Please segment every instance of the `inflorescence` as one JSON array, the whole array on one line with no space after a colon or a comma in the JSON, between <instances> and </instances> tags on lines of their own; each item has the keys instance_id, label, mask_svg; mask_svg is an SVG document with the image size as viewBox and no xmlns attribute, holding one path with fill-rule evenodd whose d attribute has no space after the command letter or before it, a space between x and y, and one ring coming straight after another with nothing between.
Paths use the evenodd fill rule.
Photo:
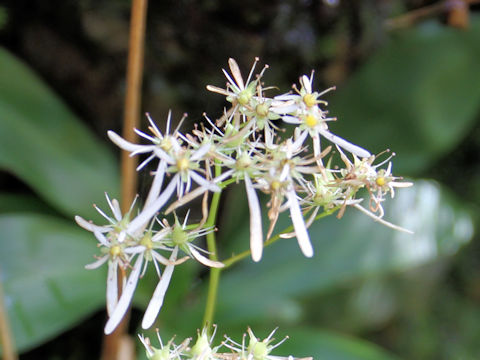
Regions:
<instances>
[{"instance_id":1,"label":"inflorescence","mask_svg":"<svg viewBox=\"0 0 480 360\"><path fill-rule=\"evenodd\" d=\"M233 182L244 182L250 214L250 245L252 260L261 261L265 239L271 238L280 213L287 212L290 216L294 232L280 234L283 238L296 237L304 256L313 257L314 251L307 229L320 214L337 212L337 217L341 217L347 207L354 207L381 223L397 230L408 231L383 219L384 213L382 205L387 195L393 197L395 189L413 185L392 174L391 154L381 161L366 150L330 132L328 124L335 119L326 111L327 102L321 98L329 90L318 92L313 90L313 74L300 76L299 85L290 92L271 97L266 94L275 88L263 86L262 77L268 66L255 76L256 59L246 80L242 76L236 61L229 58L230 73L223 71L227 79L226 87L207 86L208 90L225 96L231 106L215 122L204 114L205 122L187 134L171 128L171 113L168 114L166 132L162 133L147 113L150 134L134 129L145 140L146 144L129 143L111 130L107 134L113 142L132 156L143 155L145 159L136 170L142 170L150 162L154 167L152 184L142 207L136 205L141 201L135 200L126 214L122 214L117 200L107 197L112 216L96 208L107 221L106 225L99 226L78 216L76 220L79 225L95 235L102 254L95 262L85 267L92 269L108 263L106 299L109 318L105 327L105 333L111 333L118 325L129 307L137 284L149 265L153 265L159 280L143 319L142 327L146 329L152 326L159 312L175 266L193 258L205 266L222 268L225 264L212 259L212 255L198 245L195 240L215 230L214 226L205 224L208 216L207 196L209 192L219 192ZM163 217L203 194L204 198L202 209L204 219L196 224L188 224L188 214L182 222L175 215L173 224ZM258 197L259 191L269 196L267 216L270 224L265 236L262 227L262 207ZM179 357L188 347L169 342L166 346ZM228 341L223 344L230 349L249 352L248 348ZM120 271L125 275L123 284L117 284L117 275ZM285 135L289 131L280 131L293 125L291 137ZM343 167L331 165L336 156L336 163L344 163ZM253 360L258 360L254 350Z\"/></svg>"}]
</instances>

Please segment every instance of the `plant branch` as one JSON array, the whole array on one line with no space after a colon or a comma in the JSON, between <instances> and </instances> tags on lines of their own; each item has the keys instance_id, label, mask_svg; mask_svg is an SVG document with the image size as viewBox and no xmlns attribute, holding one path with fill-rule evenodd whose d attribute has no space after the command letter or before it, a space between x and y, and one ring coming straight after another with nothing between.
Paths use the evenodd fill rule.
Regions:
<instances>
[{"instance_id":1,"label":"plant branch","mask_svg":"<svg viewBox=\"0 0 480 360\"><path fill-rule=\"evenodd\" d=\"M203 326L212 327L218 292L218 287L221 269L212 267L210 270L209 284L203 322ZM208 218L205 225L208 227L214 226L216 222L221 192L215 192L213 195ZM216 261L218 258L216 244L216 236L214 230L206 235L207 245L210 259ZM220 175L221 169L218 165L215 168L216 177Z\"/></svg>"}]
</instances>

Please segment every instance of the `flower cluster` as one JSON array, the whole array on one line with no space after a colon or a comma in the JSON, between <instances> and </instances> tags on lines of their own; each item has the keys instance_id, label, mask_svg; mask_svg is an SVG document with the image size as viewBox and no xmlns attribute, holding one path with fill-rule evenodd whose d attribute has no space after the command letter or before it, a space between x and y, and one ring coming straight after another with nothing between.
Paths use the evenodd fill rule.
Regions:
<instances>
[{"instance_id":1,"label":"flower cluster","mask_svg":"<svg viewBox=\"0 0 480 360\"><path fill-rule=\"evenodd\" d=\"M292 92L271 97L266 94L275 88L263 86L262 77L267 67L254 76L257 58L245 82L235 60L229 59L230 73L224 70L227 80L226 89L210 85L206 89L225 96L231 107L215 122L205 115L205 122L187 134L171 129L171 113L168 114L166 132L162 133L149 116L149 134L135 130L148 144L129 143L111 130L107 134L113 142L132 156L141 155L145 157L136 170L141 170L150 162L154 167L152 185L142 206L137 208L134 202L126 214L121 213L118 202L107 198L113 217L96 208L109 223L101 227L76 216L78 224L94 234L99 243L102 255L86 268L96 268L108 262L107 296L107 309L109 316L105 329L110 334L120 322L130 304L137 284L149 265L153 264L159 280L143 319L142 326L147 329L153 324L160 309L175 266L189 259L194 259L208 267L223 267L222 263L215 260L216 254L209 253L194 243L196 239L215 230L214 225L205 223L208 216L207 196L209 192L219 192L231 182L243 182L250 212L250 248L253 261L261 260L265 240L271 237L280 214L286 211L290 216L294 232L280 234L283 238L296 237L301 250L306 257L313 257L314 251L307 229L319 215L319 211L332 213L337 211L340 218L348 206L355 207L375 220L395 229L407 231L384 220L383 202L388 193L393 198L395 188L413 185L392 175L391 155L376 164L377 157L366 150L330 132L328 124L336 119L328 116L327 102L321 98L327 91L319 92L313 91L313 75L300 77L299 88L295 85ZM204 199L202 208L203 220L196 224L188 224L188 214L182 222L176 216L172 224L163 216L203 195ZM270 197L267 204L269 225L265 237L262 227L262 212L258 192L266 193ZM279 128L285 125L293 125L292 136L286 136ZM345 167L331 166L335 154ZM117 277L118 272L124 273L123 282L118 290ZM362 206L362 194L368 194L367 206ZM238 349L234 343L226 341L225 346ZM184 347L173 347L180 354ZM254 360L267 358L253 355ZM326 140L330 145L321 144Z\"/></svg>"},{"instance_id":2,"label":"flower cluster","mask_svg":"<svg viewBox=\"0 0 480 360\"><path fill-rule=\"evenodd\" d=\"M158 348L152 345L149 338L139 335L141 341L145 348L146 354L148 359L157 360L180 360L184 359L201 360L284 360L313 360L309 357L307 358L297 359L292 356L281 356L271 355L272 351L288 339L287 337L275 344L272 344L274 334L276 329L271 332L268 337L263 340L258 339L249 327L247 333L242 337L242 343L235 342L225 334L225 339L219 346L213 346L213 340L215 335L216 327L212 336L208 336L206 327L200 332L199 330L196 342L190 347L191 338L186 338L180 345L176 345L173 338L164 345L157 329L157 337L160 347Z\"/></svg>"}]
</instances>

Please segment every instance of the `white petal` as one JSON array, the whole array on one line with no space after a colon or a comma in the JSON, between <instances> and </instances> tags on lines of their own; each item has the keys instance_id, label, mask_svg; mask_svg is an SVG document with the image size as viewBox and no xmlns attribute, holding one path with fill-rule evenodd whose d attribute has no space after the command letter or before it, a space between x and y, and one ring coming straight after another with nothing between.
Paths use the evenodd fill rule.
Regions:
<instances>
[{"instance_id":1,"label":"white petal","mask_svg":"<svg viewBox=\"0 0 480 360\"><path fill-rule=\"evenodd\" d=\"M282 120L287 123L291 124L295 124L297 125L302 123L302 121L298 118L294 116L288 115L284 115L283 117L282 115Z\"/></svg>"},{"instance_id":2,"label":"white petal","mask_svg":"<svg viewBox=\"0 0 480 360\"><path fill-rule=\"evenodd\" d=\"M166 169L166 165L165 161L161 160L160 160L158 165L157 170L155 173L153 181L146 200L144 206L144 208L148 207L159 195L162 187L165 173Z\"/></svg>"},{"instance_id":3,"label":"white petal","mask_svg":"<svg viewBox=\"0 0 480 360\"><path fill-rule=\"evenodd\" d=\"M220 262L212 260L202 255L201 253L191 246L189 246L189 249L193 257L198 261L204 265L211 267L220 268L224 267L224 264Z\"/></svg>"},{"instance_id":4,"label":"white petal","mask_svg":"<svg viewBox=\"0 0 480 360\"><path fill-rule=\"evenodd\" d=\"M206 153L210 150L211 146L211 144L209 143L205 143L205 144L195 151L190 158L191 161L197 161L201 160Z\"/></svg>"},{"instance_id":5,"label":"white petal","mask_svg":"<svg viewBox=\"0 0 480 360\"><path fill-rule=\"evenodd\" d=\"M229 92L224 89L211 85L207 85L206 87L209 91L221 94L225 96L228 96L233 95L233 94Z\"/></svg>"},{"instance_id":6,"label":"white petal","mask_svg":"<svg viewBox=\"0 0 480 360\"><path fill-rule=\"evenodd\" d=\"M378 222L382 224L395 230L401 231L410 234L414 234L414 232L410 230L401 227L397 225L391 223L377 216L360 205L358 204L354 204L353 206L373 219Z\"/></svg>"},{"instance_id":7,"label":"white petal","mask_svg":"<svg viewBox=\"0 0 480 360\"><path fill-rule=\"evenodd\" d=\"M168 259L154 251L151 252L151 253L153 257L154 258L159 262L164 265L166 266L171 265L170 261Z\"/></svg>"},{"instance_id":8,"label":"white petal","mask_svg":"<svg viewBox=\"0 0 480 360\"><path fill-rule=\"evenodd\" d=\"M132 246L124 249L124 252L127 254L137 254L145 251L146 249L147 248L143 245L139 245L135 246Z\"/></svg>"},{"instance_id":9,"label":"white petal","mask_svg":"<svg viewBox=\"0 0 480 360\"><path fill-rule=\"evenodd\" d=\"M118 325L121 321L127 311L133 297L134 292L139 278L141 267L143 260L143 254L137 257L137 259L131 272L125 287L119 300L118 303L109 319L106 324L104 331L107 335L113 332Z\"/></svg>"},{"instance_id":10,"label":"white petal","mask_svg":"<svg viewBox=\"0 0 480 360\"><path fill-rule=\"evenodd\" d=\"M229 58L228 61L229 66L236 83L241 89L242 90L244 90L244 82L242 77L241 72L237 63L233 58Z\"/></svg>"},{"instance_id":11,"label":"white petal","mask_svg":"<svg viewBox=\"0 0 480 360\"><path fill-rule=\"evenodd\" d=\"M166 162L169 164L174 164L176 163L174 159L168 154L165 151L158 147L156 147L153 151L157 157Z\"/></svg>"},{"instance_id":12,"label":"white petal","mask_svg":"<svg viewBox=\"0 0 480 360\"><path fill-rule=\"evenodd\" d=\"M203 187L213 192L219 192L221 191L220 187L212 182L205 179L193 171L190 171L189 174L192 179L198 184Z\"/></svg>"},{"instance_id":13,"label":"white petal","mask_svg":"<svg viewBox=\"0 0 480 360\"><path fill-rule=\"evenodd\" d=\"M110 244L106 237L100 232L96 231L94 231L94 235L96 238L103 246L108 247L110 246Z\"/></svg>"},{"instance_id":14,"label":"white petal","mask_svg":"<svg viewBox=\"0 0 480 360\"><path fill-rule=\"evenodd\" d=\"M107 255L104 256L94 262L90 264L85 265L85 269L92 270L90 269L95 269L99 267L105 263L108 260L109 256Z\"/></svg>"},{"instance_id":15,"label":"white petal","mask_svg":"<svg viewBox=\"0 0 480 360\"><path fill-rule=\"evenodd\" d=\"M397 182L393 181L388 184L391 185L393 187L405 188L410 187L414 185L413 182Z\"/></svg>"},{"instance_id":16,"label":"white petal","mask_svg":"<svg viewBox=\"0 0 480 360\"><path fill-rule=\"evenodd\" d=\"M118 262L111 262L109 265L108 270L106 290L106 300L107 312L110 317L118 303L118 283L117 272Z\"/></svg>"},{"instance_id":17,"label":"white petal","mask_svg":"<svg viewBox=\"0 0 480 360\"><path fill-rule=\"evenodd\" d=\"M311 80L305 75L304 75L300 78L300 82L301 84L307 92L308 93L312 93Z\"/></svg>"},{"instance_id":18,"label":"white petal","mask_svg":"<svg viewBox=\"0 0 480 360\"><path fill-rule=\"evenodd\" d=\"M263 239L262 222L261 211L259 201L255 190L250 179L246 173L244 179L246 189L250 215L250 246L252 258L256 263L261 260L263 249Z\"/></svg>"},{"instance_id":19,"label":"white petal","mask_svg":"<svg viewBox=\"0 0 480 360\"><path fill-rule=\"evenodd\" d=\"M308 130L304 130L297 139L293 142L291 151L293 152L291 153L295 153L300 149L308 134Z\"/></svg>"},{"instance_id":20,"label":"white petal","mask_svg":"<svg viewBox=\"0 0 480 360\"><path fill-rule=\"evenodd\" d=\"M75 220L80 227L84 228L84 229L92 232L97 231L103 233L110 231L113 228L110 226L100 226L96 225L89 221L88 221L77 215L76 217L75 215Z\"/></svg>"},{"instance_id":21,"label":"white petal","mask_svg":"<svg viewBox=\"0 0 480 360\"><path fill-rule=\"evenodd\" d=\"M176 185L176 181L179 175L180 174L176 174L171 180L169 184L157 199L152 202L149 206L144 208L136 218L131 221L127 229L128 234L133 234L144 226L150 222L153 217L163 206L169 199L173 193L175 189Z\"/></svg>"},{"instance_id":22,"label":"white petal","mask_svg":"<svg viewBox=\"0 0 480 360\"><path fill-rule=\"evenodd\" d=\"M307 257L313 257L313 249L306 227L296 195L293 188L286 193L288 199L290 212L291 217L292 221L299 245L303 253Z\"/></svg>"},{"instance_id":23,"label":"white petal","mask_svg":"<svg viewBox=\"0 0 480 360\"><path fill-rule=\"evenodd\" d=\"M164 297L167 289L172 276L175 265L166 266L162 276L154 292L144 315L142 322L142 328L145 329L150 328L154 322L163 304ZM178 247L175 247L170 257L170 261L175 262L178 251Z\"/></svg>"},{"instance_id":24,"label":"white petal","mask_svg":"<svg viewBox=\"0 0 480 360\"><path fill-rule=\"evenodd\" d=\"M336 144L341 147L353 154L359 157L363 158L367 158L371 156L371 154L366 150L358 146L353 144L342 138L329 132L328 130L321 129L319 130L320 134L333 143Z\"/></svg>"},{"instance_id":25,"label":"white petal","mask_svg":"<svg viewBox=\"0 0 480 360\"><path fill-rule=\"evenodd\" d=\"M155 146L151 145L140 145L131 143L127 141L114 132L110 130L107 133L107 134L111 141L116 144L120 148L129 152L143 153L152 151Z\"/></svg>"}]
</instances>

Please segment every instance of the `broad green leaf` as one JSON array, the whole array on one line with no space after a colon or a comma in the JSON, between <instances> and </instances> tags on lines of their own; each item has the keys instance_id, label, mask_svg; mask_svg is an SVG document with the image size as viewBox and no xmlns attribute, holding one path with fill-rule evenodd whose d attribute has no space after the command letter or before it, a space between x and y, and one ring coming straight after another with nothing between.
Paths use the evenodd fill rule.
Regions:
<instances>
[{"instance_id":1,"label":"broad green leaf","mask_svg":"<svg viewBox=\"0 0 480 360\"><path fill-rule=\"evenodd\" d=\"M101 270L85 270L84 265L93 261L93 254L97 253L96 243L90 234L74 224L43 215L16 215L0 215L0 228L2 234L0 240L0 271L7 310L16 345L22 351L33 347L70 328L88 314L97 309L105 302L105 284L106 274L105 267Z\"/></svg>"},{"instance_id":2,"label":"broad green leaf","mask_svg":"<svg viewBox=\"0 0 480 360\"><path fill-rule=\"evenodd\" d=\"M116 161L112 155L44 83L25 65L5 50L0 47L0 168L11 172L26 183L46 201L60 211L69 216L78 214L89 217L93 215L92 203L96 203L103 198L103 193L108 192L116 196L119 188Z\"/></svg>"},{"instance_id":3,"label":"broad green leaf","mask_svg":"<svg viewBox=\"0 0 480 360\"><path fill-rule=\"evenodd\" d=\"M219 323L226 325L239 323L243 325L250 325L258 321L296 322L303 314L298 302L303 297L320 293L345 282L376 274L407 269L453 254L464 244L470 240L473 232L473 227L470 215L435 183L426 181L416 181L414 187L400 190L393 201L387 201L386 218L394 223L415 231L414 235L398 232L377 223L355 209L348 209L344 217L340 220L333 216L320 220L313 224L309 231L316 252L312 260L303 257L295 239L282 239L264 251L264 256L259 264L255 264L249 260L222 275L217 316ZM237 233L241 241L248 242L248 230ZM278 229L288 225L290 219L283 219L283 224L279 224Z\"/></svg>"},{"instance_id":4,"label":"broad green leaf","mask_svg":"<svg viewBox=\"0 0 480 360\"><path fill-rule=\"evenodd\" d=\"M275 351L276 354L283 355L292 355L296 357L302 357L311 356L316 360L393 360L398 358L388 353L379 347L366 341L355 338L317 329L302 328L294 329L285 329L284 331L290 338ZM276 338L280 338L279 334Z\"/></svg>"},{"instance_id":5,"label":"broad green leaf","mask_svg":"<svg viewBox=\"0 0 480 360\"><path fill-rule=\"evenodd\" d=\"M10 213L14 212L16 213L29 212L47 214L52 215L56 214L55 210L50 207L42 201L37 197L30 195L19 193L14 194L12 193L0 193L0 213Z\"/></svg>"},{"instance_id":6,"label":"broad green leaf","mask_svg":"<svg viewBox=\"0 0 480 360\"><path fill-rule=\"evenodd\" d=\"M380 49L335 93L328 96L330 113L340 119L335 123L331 123L330 129L335 133L375 152L389 148L398 153L395 171L400 174L417 174L454 148L464 138L475 122L480 108L480 68L477 63L480 56L480 16L472 17L471 27L464 31L437 24L426 24L393 36L384 47Z\"/></svg>"}]
</instances>

